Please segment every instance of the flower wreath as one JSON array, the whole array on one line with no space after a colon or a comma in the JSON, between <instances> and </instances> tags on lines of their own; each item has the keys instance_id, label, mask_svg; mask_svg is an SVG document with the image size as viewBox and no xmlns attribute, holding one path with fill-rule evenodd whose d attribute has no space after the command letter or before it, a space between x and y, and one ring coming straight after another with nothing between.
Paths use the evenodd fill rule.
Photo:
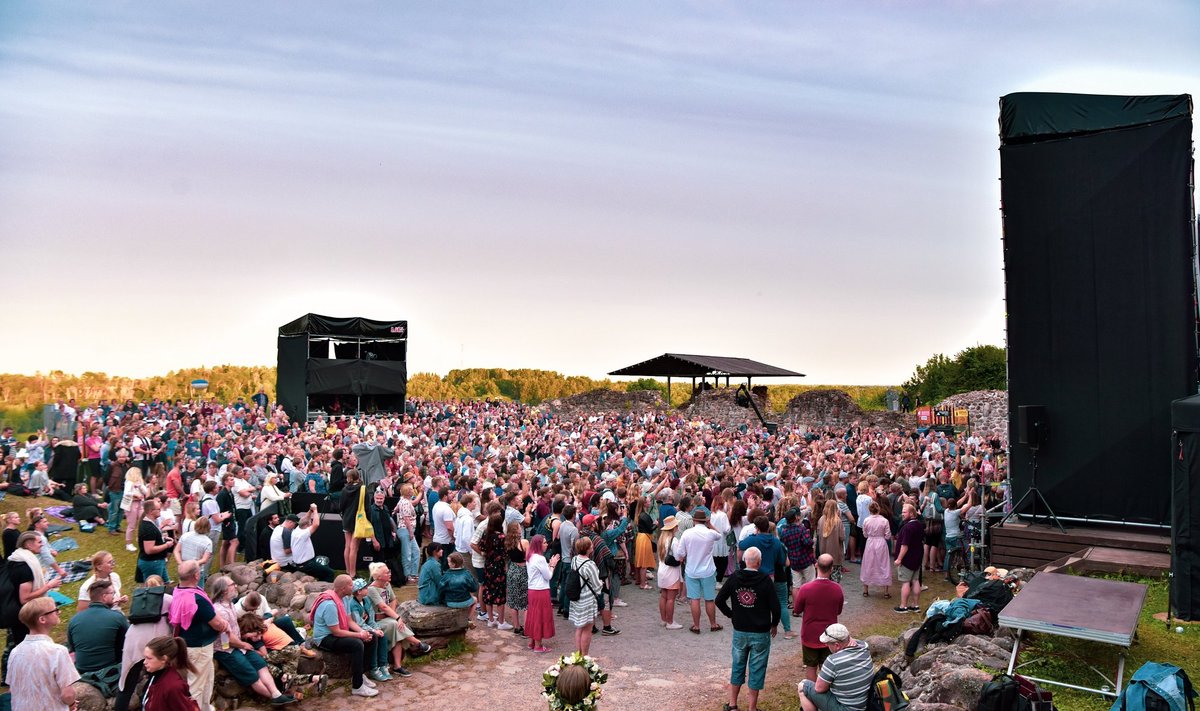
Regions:
<instances>
[{"instance_id":1,"label":"flower wreath","mask_svg":"<svg viewBox=\"0 0 1200 711\"><path fill-rule=\"evenodd\" d=\"M577 651L560 658L559 662L548 668L543 674L543 688L542 697L548 701L550 711L596 711L598 702L602 695L602 685L608 680L608 675L599 667L591 656L584 656ZM578 702L568 702L561 697L557 685L560 673L566 666L582 666L589 676L588 694Z\"/></svg>"}]
</instances>

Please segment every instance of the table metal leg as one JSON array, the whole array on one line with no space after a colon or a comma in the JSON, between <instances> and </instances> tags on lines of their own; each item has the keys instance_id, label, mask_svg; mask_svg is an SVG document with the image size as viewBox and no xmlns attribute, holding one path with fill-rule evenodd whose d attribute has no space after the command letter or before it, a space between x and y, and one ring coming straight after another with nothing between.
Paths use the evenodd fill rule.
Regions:
<instances>
[{"instance_id":1,"label":"table metal leg","mask_svg":"<svg viewBox=\"0 0 1200 711\"><path fill-rule=\"evenodd\" d=\"M1024 631L1019 629L1018 628L1016 638L1014 641L1013 648L1010 657L1007 674L1011 676L1013 674L1015 666L1015 662L1017 658L1020 645Z\"/></svg>"},{"instance_id":2,"label":"table metal leg","mask_svg":"<svg viewBox=\"0 0 1200 711\"><path fill-rule=\"evenodd\" d=\"M1117 698L1120 698L1123 681L1123 674L1125 662L1125 648L1121 648L1119 652L1119 658L1117 674L1115 682L1115 691Z\"/></svg>"}]
</instances>

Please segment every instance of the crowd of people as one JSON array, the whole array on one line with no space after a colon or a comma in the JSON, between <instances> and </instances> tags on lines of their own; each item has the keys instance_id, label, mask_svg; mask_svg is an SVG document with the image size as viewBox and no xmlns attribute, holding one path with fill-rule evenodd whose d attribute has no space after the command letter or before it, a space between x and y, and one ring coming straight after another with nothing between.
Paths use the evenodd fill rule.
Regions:
<instances>
[{"instance_id":1,"label":"crowd of people","mask_svg":"<svg viewBox=\"0 0 1200 711\"><path fill-rule=\"evenodd\" d=\"M93 558L94 573L80 590L80 614L112 621L66 639L75 661L36 694L119 665L118 698L149 678L162 694L186 692L203 709L211 708L214 663L272 704L290 704L295 683L324 688L324 678L296 679L295 658L315 648L352 655L352 693L373 697L377 684L405 675L404 654L428 651L396 613L394 586L416 584L420 604L465 608L473 624L524 636L535 655L566 645L589 655L594 635L615 637L614 610L628 605L621 592L632 586L658 590L658 612L663 631L720 632L719 611L734 624L730 710L748 677L752 710L762 685L771 640L782 625L784 639L800 638L809 686L802 694L806 703L823 698L834 678L848 679L846 656L832 666L826 658L858 644L840 629L841 581L857 564L864 595L899 586L897 613L919 612L922 576L931 570L951 574L963 565L967 531L1001 495L1005 471L1000 441L974 436L859 428L811 431L785 427L776 432L688 419L673 413L607 414L568 418L513 402L411 402L406 413L293 422L260 391L247 402L60 403L60 412L76 425L77 437L2 436L3 486L9 493L58 496L81 525L102 528L137 554L136 585L175 585L162 600L163 618L132 625L121 610L129 597L105 552ZM62 580L35 511L24 534L19 514L5 523L4 541L22 611L9 630L4 679L26 640L36 640L37 654L49 654L41 625L53 618L44 601ZM295 621L260 600L243 597L219 569L240 559L261 560L332 583L305 620ZM332 562L315 551L314 535L329 511L338 511L345 545ZM104 656L95 652L100 631L123 639ZM327 503L292 506L302 493ZM357 575L364 556L372 560L364 578ZM162 675L185 674L184 687ZM27 687L10 679L14 698Z\"/></svg>"}]
</instances>

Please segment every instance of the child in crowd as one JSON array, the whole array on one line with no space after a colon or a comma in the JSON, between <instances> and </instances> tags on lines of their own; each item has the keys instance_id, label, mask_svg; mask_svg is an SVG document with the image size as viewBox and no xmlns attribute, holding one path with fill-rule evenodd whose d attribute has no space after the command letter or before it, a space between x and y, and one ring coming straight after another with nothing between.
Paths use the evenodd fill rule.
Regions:
<instances>
[{"instance_id":1,"label":"child in crowd","mask_svg":"<svg viewBox=\"0 0 1200 711\"><path fill-rule=\"evenodd\" d=\"M449 568L441 577L439 585L441 597L447 607L458 609L468 608L468 620L474 619L477 601L473 594L478 590L478 583L473 574L465 569L465 562L461 553L455 552L450 554L448 561ZM469 627L474 628L475 624L472 620Z\"/></svg>"},{"instance_id":2,"label":"child in crowd","mask_svg":"<svg viewBox=\"0 0 1200 711\"><path fill-rule=\"evenodd\" d=\"M368 595L368 582L360 577L353 580L353 593L342 600L349 618L362 629L373 634L373 640L364 646L364 665L368 677L375 681L389 681L394 678L389 672L388 655L390 651L385 641L382 626L377 623L374 606Z\"/></svg>"}]
</instances>

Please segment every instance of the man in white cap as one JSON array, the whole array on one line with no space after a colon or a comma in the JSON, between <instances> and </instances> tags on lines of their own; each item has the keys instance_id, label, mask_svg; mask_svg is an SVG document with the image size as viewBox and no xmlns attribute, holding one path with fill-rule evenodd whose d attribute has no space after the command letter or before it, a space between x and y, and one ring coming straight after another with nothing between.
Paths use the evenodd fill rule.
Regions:
<instances>
[{"instance_id":1,"label":"man in white cap","mask_svg":"<svg viewBox=\"0 0 1200 711\"><path fill-rule=\"evenodd\" d=\"M847 627L837 622L828 626L819 639L828 646L831 655L823 662L816 681L804 680L797 685L802 711L865 711L870 688L874 674L874 667L867 644L852 638Z\"/></svg>"}]
</instances>

